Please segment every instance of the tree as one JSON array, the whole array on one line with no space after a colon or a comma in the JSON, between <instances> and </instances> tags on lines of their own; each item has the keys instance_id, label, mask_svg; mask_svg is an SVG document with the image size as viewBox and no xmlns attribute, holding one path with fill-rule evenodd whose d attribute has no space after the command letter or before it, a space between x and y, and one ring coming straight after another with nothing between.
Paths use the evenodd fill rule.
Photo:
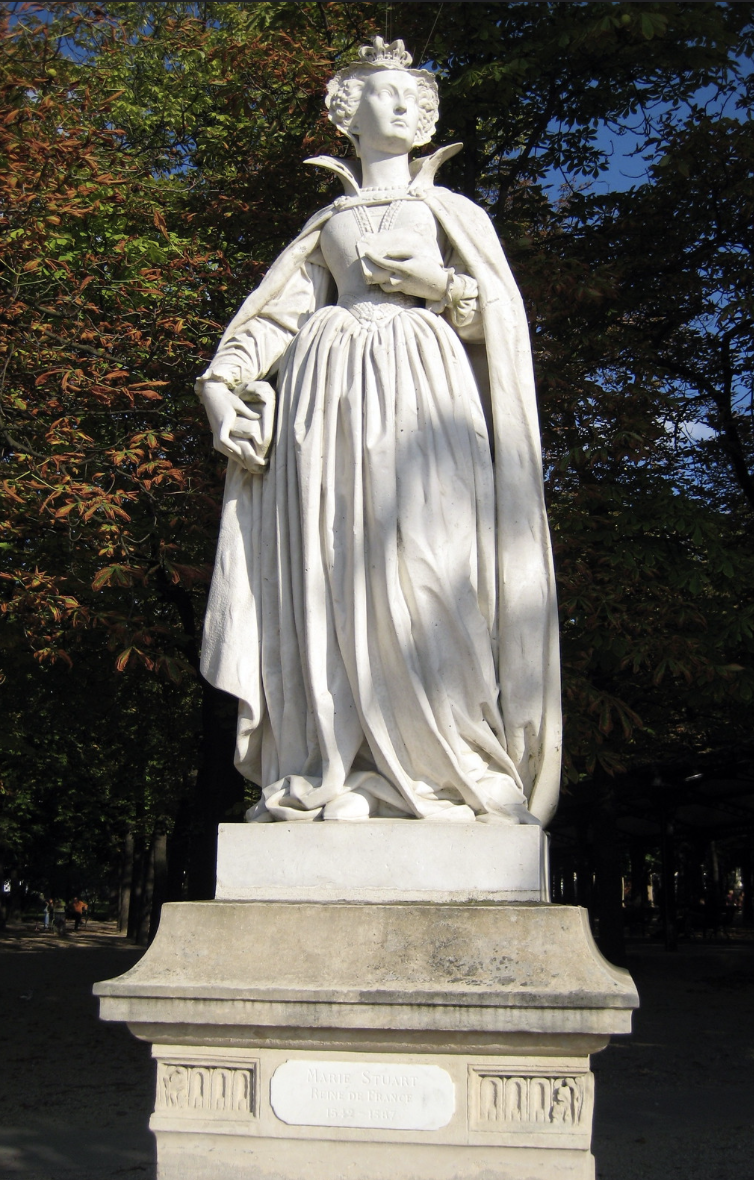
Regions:
<instances>
[{"instance_id":1,"label":"tree","mask_svg":"<svg viewBox=\"0 0 754 1180\"><path fill-rule=\"evenodd\" d=\"M745 103L749 87L737 62L751 54L752 6L663 4L499 5L443 5L431 56L447 79L442 140L464 138L455 181L489 206L522 287L532 323L563 624L567 773L574 782L598 762L612 772L658 748L684 750L710 737L697 718L722 721L723 703L738 699L738 733L751 697L751 570L747 553L736 543L748 524L731 516L711 485L720 478L719 440L701 449L688 439L689 391L671 373L667 328L664 351L656 347L657 326L672 319L675 345L705 324L707 346L719 338L708 311L723 283L733 290L733 249L709 266L716 230L710 213L725 182L713 157L684 195L683 213L695 206L695 217L676 216L680 172L674 162L699 114L701 88L708 108ZM628 125L637 126L636 153L650 152L657 159L644 184L604 198L592 184L610 164L599 132ZM735 123L735 144L722 151L737 179L727 205L740 239L752 186L747 125ZM738 314L739 373L744 371L752 327ZM738 256L737 307L744 310L746 257ZM545 186L556 175L564 183L559 194ZM718 135L720 118L707 134Z\"/></svg>"},{"instance_id":2,"label":"tree","mask_svg":"<svg viewBox=\"0 0 754 1180\"><path fill-rule=\"evenodd\" d=\"M216 823L242 809L245 785L232 767L235 705L198 678L198 638L217 525L221 475L191 386L233 309L319 198L319 177L298 185L284 211L269 216L292 163L334 137L320 110L320 78L354 35L350 19L335 20L331 45L305 13L298 28L271 29L264 6L157 5L153 9L68 4L51 11L28 5L3 7L5 119L0 130L4 235L1 260L8 299L0 326L2 374L3 603L8 691L29 683L61 688L62 664L70 667L76 708L96 729L107 726L101 706L103 656L116 671L110 710L127 715L140 695L152 708L121 733L122 744L102 742L101 757L124 758L124 776L111 776L120 811L99 798L104 822L150 844L159 828L173 827L173 851L192 896L212 896ZM50 764L31 713L10 710L4 770L7 856L38 882L41 862L29 843L32 820L55 827L47 793ZM74 768L79 757L66 758L68 806L75 815L85 812L87 790ZM73 740L63 709L53 731L68 742ZM18 652L23 647L41 664L36 676Z\"/></svg>"}]
</instances>

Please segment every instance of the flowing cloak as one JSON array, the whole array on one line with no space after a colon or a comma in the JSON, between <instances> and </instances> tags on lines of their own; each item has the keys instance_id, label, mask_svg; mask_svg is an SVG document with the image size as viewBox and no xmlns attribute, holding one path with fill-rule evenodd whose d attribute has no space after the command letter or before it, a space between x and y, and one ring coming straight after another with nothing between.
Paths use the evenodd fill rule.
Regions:
<instances>
[{"instance_id":1,"label":"flowing cloak","mask_svg":"<svg viewBox=\"0 0 754 1180\"><path fill-rule=\"evenodd\" d=\"M561 729L558 622L552 554L544 498L540 436L529 334L524 305L488 214L465 197L433 184L434 171L452 149L443 149L425 162L411 188L426 202L470 276L477 281L485 344L467 346L486 410L491 417L495 472L499 697L508 753L519 773L532 815L546 825L556 810L560 779ZM216 562L205 621L201 665L203 675L214 686L239 698L248 723L246 742L261 730L265 707L261 665L260 562L252 547L260 497L253 494L253 484L266 475L251 475L231 459L228 470ZM336 210L332 204L313 216L300 234L280 255L255 291L251 293L225 331L215 359L249 321L263 313L272 300L284 304L286 285L300 283L308 261L317 249L322 228ZM240 770L246 771L249 750L236 754ZM323 293L316 293L316 307L328 302Z\"/></svg>"}]
</instances>

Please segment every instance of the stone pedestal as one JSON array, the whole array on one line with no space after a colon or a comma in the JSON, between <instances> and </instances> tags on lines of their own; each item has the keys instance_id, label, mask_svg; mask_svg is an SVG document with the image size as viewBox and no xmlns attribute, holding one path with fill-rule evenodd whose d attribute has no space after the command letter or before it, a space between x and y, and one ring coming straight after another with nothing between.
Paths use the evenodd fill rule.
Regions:
<instances>
[{"instance_id":1,"label":"stone pedestal","mask_svg":"<svg viewBox=\"0 0 754 1180\"><path fill-rule=\"evenodd\" d=\"M548 836L539 826L374 819L360 823L310 823L226 824L219 825L216 898L220 900L415 901L549 901Z\"/></svg>"},{"instance_id":2,"label":"stone pedestal","mask_svg":"<svg viewBox=\"0 0 754 1180\"><path fill-rule=\"evenodd\" d=\"M281 867L270 885L250 860L248 890L290 890L289 898L167 904L155 942L136 967L120 978L96 985L103 1019L126 1021L135 1035L152 1043L157 1063L157 1094L151 1125L157 1138L160 1180L566 1180L593 1180L595 1163L590 1151L593 1091L588 1055L606 1046L611 1034L628 1032L637 996L629 975L606 962L595 948L583 910L537 902L382 900L378 890L398 887L399 877L386 885L372 859L352 888L377 890L366 900L294 900L296 886ZM236 889L239 848L250 841L269 853L288 824L234 831L220 857L220 890ZM539 865L543 844L519 829L491 829L480 840L529 839L528 866ZM490 850L475 859L477 890L497 893ZM356 834L356 825L302 825L311 841ZM330 873L299 888L337 892L339 864ZM457 838L462 856L474 851L465 833L484 830L471 825ZM418 836L428 830L447 841L450 829L422 823ZM381 840L371 821L358 839ZM447 882L452 893L459 878L450 864Z\"/></svg>"}]
</instances>

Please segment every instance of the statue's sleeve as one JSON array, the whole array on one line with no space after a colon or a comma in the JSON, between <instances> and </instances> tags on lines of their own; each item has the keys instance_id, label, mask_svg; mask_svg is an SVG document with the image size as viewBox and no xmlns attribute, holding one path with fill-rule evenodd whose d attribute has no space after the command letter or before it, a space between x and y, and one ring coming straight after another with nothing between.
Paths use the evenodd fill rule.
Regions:
<instances>
[{"instance_id":1,"label":"statue's sleeve","mask_svg":"<svg viewBox=\"0 0 754 1180\"><path fill-rule=\"evenodd\" d=\"M478 297L478 285L475 279L468 274L465 263L458 251L449 244L445 249L444 260L445 266L453 271L444 299L438 303L430 305L430 309L446 316L462 340L468 343L484 341L484 331L483 318Z\"/></svg>"},{"instance_id":2,"label":"statue's sleeve","mask_svg":"<svg viewBox=\"0 0 754 1180\"><path fill-rule=\"evenodd\" d=\"M315 311L329 301L332 279L317 250L290 278L280 293L266 303L261 313L248 320L221 345L209 367L201 377L198 384L207 381L222 381L232 389L238 385L259 380L276 372L281 358L291 340Z\"/></svg>"}]
</instances>

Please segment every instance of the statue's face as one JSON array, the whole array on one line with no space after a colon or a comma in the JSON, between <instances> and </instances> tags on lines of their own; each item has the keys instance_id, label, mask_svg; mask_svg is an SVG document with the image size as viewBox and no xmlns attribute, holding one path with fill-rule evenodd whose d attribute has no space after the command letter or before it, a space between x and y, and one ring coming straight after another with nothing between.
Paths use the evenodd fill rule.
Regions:
<instances>
[{"instance_id":1,"label":"statue's face","mask_svg":"<svg viewBox=\"0 0 754 1180\"><path fill-rule=\"evenodd\" d=\"M358 139L360 150L365 146L393 155L407 153L413 145L420 117L418 88L415 80L410 74L399 70L380 70L366 79L356 114L351 123L350 132Z\"/></svg>"}]
</instances>

